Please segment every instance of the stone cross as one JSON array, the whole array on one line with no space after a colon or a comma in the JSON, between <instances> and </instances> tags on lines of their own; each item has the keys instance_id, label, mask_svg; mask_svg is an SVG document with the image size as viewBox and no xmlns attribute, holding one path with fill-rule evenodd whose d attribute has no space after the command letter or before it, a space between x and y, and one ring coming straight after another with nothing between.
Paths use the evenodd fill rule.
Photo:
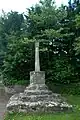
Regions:
<instances>
[{"instance_id":1,"label":"stone cross","mask_svg":"<svg viewBox=\"0 0 80 120\"><path fill-rule=\"evenodd\" d=\"M44 71L40 71L39 54L39 43L37 40L35 43L35 71L30 72L30 85L25 89L24 93L16 94L11 97L7 105L7 110L9 113L18 112L23 112L28 114L29 113L31 114L36 113L43 113L41 114L58 112L64 111L63 112L70 110L73 111L72 108L72 106L67 104L62 97L58 94L54 94L50 91L48 89L46 85L45 84L45 73Z\"/></svg>"}]
</instances>

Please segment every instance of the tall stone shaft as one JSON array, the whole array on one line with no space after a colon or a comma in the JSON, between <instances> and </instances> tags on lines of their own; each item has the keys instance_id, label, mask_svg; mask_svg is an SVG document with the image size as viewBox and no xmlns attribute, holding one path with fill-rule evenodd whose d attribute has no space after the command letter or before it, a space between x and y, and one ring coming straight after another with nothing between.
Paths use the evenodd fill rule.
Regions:
<instances>
[{"instance_id":1,"label":"tall stone shaft","mask_svg":"<svg viewBox=\"0 0 80 120\"><path fill-rule=\"evenodd\" d=\"M37 40L35 43L35 71L38 72L40 71L40 67L39 54L39 42Z\"/></svg>"},{"instance_id":2,"label":"tall stone shaft","mask_svg":"<svg viewBox=\"0 0 80 120\"><path fill-rule=\"evenodd\" d=\"M35 44L35 71L30 72L30 84L35 84L40 85L41 84L45 84L45 72L44 71L40 71L40 67L39 54L39 41L36 41Z\"/></svg>"}]
</instances>

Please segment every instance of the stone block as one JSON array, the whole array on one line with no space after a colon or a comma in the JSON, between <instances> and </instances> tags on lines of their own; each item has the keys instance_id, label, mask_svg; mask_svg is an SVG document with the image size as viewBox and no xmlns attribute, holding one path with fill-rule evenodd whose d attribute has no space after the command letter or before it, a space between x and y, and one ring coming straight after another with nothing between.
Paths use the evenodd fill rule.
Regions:
<instances>
[{"instance_id":1,"label":"stone block","mask_svg":"<svg viewBox=\"0 0 80 120\"><path fill-rule=\"evenodd\" d=\"M36 72L37 71L33 71L31 72L30 73L30 84L45 84L45 72L44 71L40 71Z\"/></svg>"}]
</instances>

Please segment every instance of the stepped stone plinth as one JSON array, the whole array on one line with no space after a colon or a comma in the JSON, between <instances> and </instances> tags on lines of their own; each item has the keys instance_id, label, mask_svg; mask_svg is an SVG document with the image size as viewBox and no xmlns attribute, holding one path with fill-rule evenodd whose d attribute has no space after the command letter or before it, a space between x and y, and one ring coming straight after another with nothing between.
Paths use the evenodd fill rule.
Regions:
<instances>
[{"instance_id":1,"label":"stepped stone plinth","mask_svg":"<svg viewBox=\"0 0 80 120\"><path fill-rule=\"evenodd\" d=\"M7 105L7 111L10 112L18 112L35 113L51 113L56 112L67 111L72 110L72 105L69 105L60 94L52 93L52 91L48 90L48 88L45 84L45 73L44 71L40 71L39 56L39 42L35 43L35 71L30 72L30 84L24 91L24 93L21 93L13 95L10 99Z\"/></svg>"},{"instance_id":2,"label":"stepped stone plinth","mask_svg":"<svg viewBox=\"0 0 80 120\"><path fill-rule=\"evenodd\" d=\"M45 84L44 82L45 78L44 72L31 72L30 75L31 75L30 78L30 82L31 82L29 86L25 88L27 89L24 90L24 93L17 94L12 96L9 101L7 105L7 108L8 112L19 112L34 113L50 113L55 112L68 111L72 109L72 105L70 105L65 101L64 100L63 96L62 98L60 94L52 93L52 91L48 90L48 88ZM37 82L37 79L41 80Z\"/></svg>"}]
</instances>

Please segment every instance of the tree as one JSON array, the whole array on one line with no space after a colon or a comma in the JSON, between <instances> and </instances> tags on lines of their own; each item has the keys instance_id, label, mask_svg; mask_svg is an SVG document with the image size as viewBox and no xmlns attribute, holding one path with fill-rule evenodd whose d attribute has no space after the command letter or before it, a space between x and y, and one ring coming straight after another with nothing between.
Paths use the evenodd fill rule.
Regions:
<instances>
[{"instance_id":1,"label":"tree","mask_svg":"<svg viewBox=\"0 0 80 120\"><path fill-rule=\"evenodd\" d=\"M7 14L3 11L3 13L1 17L0 18L0 55L2 60L1 63L2 64L4 57L3 57L5 53L6 51L7 53L7 46L9 38L11 35L16 35L14 36L19 37L20 36L22 31L21 32L22 23L24 19L22 14L18 14L18 12L14 12L12 11Z\"/></svg>"},{"instance_id":2,"label":"tree","mask_svg":"<svg viewBox=\"0 0 80 120\"><path fill-rule=\"evenodd\" d=\"M46 78L49 79L53 80L54 82L59 81L57 82L64 83L68 83L68 81L70 81L71 75L73 76L74 71L72 74L73 69L73 65L72 68L69 62L71 55L68 49L72 49L71 46L73 44L70 44L70 36L73 37L73 33L71 32L68 36L68 32L67 34L66 33L68 30L68 28L64 28L63 29L64 24L61 22L67 18L67 11L65 10L63 5L59 8L57 9L55 6L55 5L52 0L50 0L44 1L46 0L39 2L42 4L40 5L36 5L34 9L33 6L30 10L29 8L29 14L26 16L28 25L27 29L28 37L34 39L35 37L35 39L40 41L40 43L43 46L40 46L40 54L41 64L41 70L45 70L46 72ZM65 67L64 63L66 63L65 75L63 75L64 65ZM57 66L54 67L55 63L56 64L56 62L59 67L57 68L58 69L58 73L57 73L56 68ZM58 65L60 63L63 63L62 68L62 69L58 68L61 67L62 66ZM67 67L69 64L69 70ZM64 32L63 34L64 29L65 29L65 34ZM57 61L58 58L60 62ZM42 44L41 42L42 40L43 42ZM68 60L67 61L67 62L64 61ZM67 40L68 37L68 42ZM66 60L63 59L65 58ZM62 72L59 71L61 70ZM62 77L61 79L59 78ZM68 58L69 56L69 60ZM65 81L66 79L66 82Z\"/></svg>"},{"instance_id":3,"label":"tree","mask_svg":"<svg viewBox=\"0 0 80 120\"><path fill-rule=\"evenodd\" d=\"M79 81L79 70L80 64L79 66L80 62L77 60L79 60L79 56L77 55L76 55L79 45L78 47L76 46L80 44L76 44L80 42L78 40L79 34L79 30L77 26L78 24L78 17L77 17L79 14L79 3L80 5L79 1L75 1L72 3L71 4L71 0L69 1L69 5L67 7L67 17L61 21L62 26L63 28L61 32L63 35L64 50L66 50L67 55L69 59L69 63L71 64L74 69L74 78L76 78L76 81Z\"/></svg>"},{"instance_id":4,"label":"tree","mask_svg":"<svg viewBox=\"0 0 80 120\"><path fill-rule=\"evenodd\" d=\"M22 20L22 16L18 26L17 21L19 20L15 17L14 17L16 22L15 23L11 22L6 22L5 26L10 24L10 29L7 29L6 37L8 41L7 48L7 52L5 58L3 67L4 69L3 73L10 81L12 78L12 82L24 79L24 80L29 81L29 72L33 70L34 70L34 44L35 40L41 41L40 42L40 58L41 70L45 70L46 72L46 82L50 81L54 82L63 83L70 83L77 82L79 77L79 72L77 66L77 62L76 60L77 56L75 55L76 51L75 52L76 47L75 40L77 38L78 34L76 27L76 14L77 7L75 10L75 4L71 3L71 1L70 1L68 6L65 6L61 5L61 7L57 8L56 7L53 0L43 0L45 1L40 1L40 3L28 9L27 14L24 15L26 19ZM11 13L11 17L9 17L9 21L13 18L13 13ZM16 28L15 30L15 25L16 23ZM16 12L15 15L16 17ZM6 21L8 20L3 20Z\"/></svg>"},{"instance_id":5,"label":"tree","mask_svg":"<svg viewBox=\"0 0 80 120\"><path fill-rule=\"evenodd\" d=\"M44 1L40 4L39 5L35 5L35 7L30 7L32 8L28 9L28 14L24 16L27 18L23 21L22 20L22 16L20 20L20 14L19 16L17 12L13 13L15 12L8 13L8 15L7 19L3 19L3 21L5 24L3 25L5 33L6 33L6 37L8 41L7 47L7 51L4 62L3 69L4 69L3 72L5 77L8 78L8 81L12 79L14 79L13 82L16 78L17 81L22 79L27 80L25 79L29 79L29 72L32 70L34 70L34 50L33 44L31 45L29 41L34 42L34 39L41 39L45 41L48 40L48 42L44 44L40 43L42 45L40 49L40 54L42 57L41 61L43 61L45 59L45 65L44 62L42 62L41 63L41 69L47 70L46 68L46 64L51 62L49 57L47 57L47 53L50 57L50 55L53 50L52 50L50 45L49 44L53 39L55 35L55 39L57 36L58 38L60 34L58 30L59 28L59 21L65 16L65 12L64 11L62 16L62 10L63 8L56 9L55 5L54 5L52 0L48 1ZM46 49L47 47L47 51L42 52L43 50L44 49ZM6 30L6 26L8 27ZM46 58L44 56L45 54ZM48 32L48 36L47 34ZM51 55L53 56L53 54ZM53 57L51 58L53 59ZM49 65L48 67L50 67ZM17 23L18 22L20 23ZM25 62L26 61L28 62ZM42 49L42 51L41 50Z\"/></svg>"},{"instance_id":6,"label":"tree","mask_svg":"<svg viewBox=\"0 0 80 120\"><path fill-rule=\"evenodd\" d=\"M24 19L23 15L18 13L19 12L14 12L13 11L9 12L8 14L5 14L3 11L3 13L0 20L0 45L1 45L0 49L1 53L0 51L1 65L1 67L4 74L5 74L6 71L7 73L10 71L11 65L10 63L6 65L5 64L6 59L8 56L10 60L10 55L11 55L13 59L13 57L11 53L9 55L10 49L9 51L9 46L11 45L13 46L16 42L17 40L17 44L16 45L18 44L19 40L20 39L22 34L23 34L22 28L23 28ZM7 67L5 69L4 66L5 66ZM10 64L10 66L7 66L8 65ZM9 68L9 71L8 70L7 68ZM13 50L13 47L12 48ZM8 76L7 77L8 79Z\"/></svg>"}]
</instances>

